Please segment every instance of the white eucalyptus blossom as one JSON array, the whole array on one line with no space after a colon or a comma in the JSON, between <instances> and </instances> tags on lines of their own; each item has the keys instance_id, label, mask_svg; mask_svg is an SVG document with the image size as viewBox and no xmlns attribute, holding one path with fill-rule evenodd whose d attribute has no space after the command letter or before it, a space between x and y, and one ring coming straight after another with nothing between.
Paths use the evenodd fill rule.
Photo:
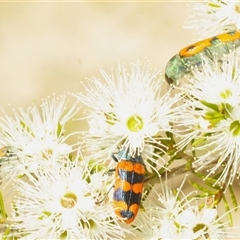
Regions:
<instances>
[{"instance_id":1,"label":"white eucalyptus blossom","mask_svg":"<svg viewBox=\"0 0 240 240\"><path fill-rule=\"evenodd\" d=\"M227 0L206 0L202 3L198 2L189 4L189 13L187 22L185 27L194 29L201 37L210 37L222 33L226 32L233 31L240 29L240 1L238 0L233 1Z\"/></svg>"},{"instance_id":2,"label":"white eucalyptus blossom","mask_svg":"<svg viewBox=\"0 0 240 240\"><path fill-rule=\"evenodd\" d=\"M239 172L240 168L240 113L239 115L240 107L240 59L239 54L235 52L229 55L228 59L220 63L216 61L214 65L206 63L201 71L196 70L188 85L184 85L182 89L187 97L186 98L187 107L182 112L182 116L177 123L181 139L177 147L182 148L191 142L192 147L195 152L194 164L197 170L206 169L208 172L207 176L220 172L220 175L215 183L227 186L232 183L234 179ZM190 148L189 153L192 152Z\"/></svg>"},{"instance_id":3,"label":"white eucalyptus blossom","mask_svg":"<svg viewBox=\"0 0 240 240\"><path fill-rule=\"evenodd\" d=\"M50 169L43 166L39 170L34 172L35 175L27 174L28 180L27 182L22 179L15 179L15 189L17 192L12 220L20 231L12 233L12 236L20 237L20 239L111 239L115 238L122 239L125 231L119 225L113 209L107 196L107 192L111 188L112 184L107 174L102 171L97 172L90 168L88 163L84 160L80 162L74 160L65 163L61 162Z\"/></svg>"},{"instance_id":4,"label":"white eucalyptus blossom","mask_svg":"<svg viewBox=\"0 0 240 240\"><path fill-rule=\"evenodd\" d=\"M147 199L144 203L144 212L139 212L138 218L134 221L137 227L136 230L141 238L142 239L170 239L174 240L181 239L192 239L190 240L211 239L219 240L228 239L236 239L239 235L239 230L234 232L230 226L228 221L224 221L227 213L220 216L218 216L218 209L211 206L206 201L203 203L203 207L200 207L201 199L195 199L191 198L195 192L191 192L187 195L183 193L184 180L180 186L180 187L175 190L169 187L167 183L162 183L161 192L155 190L154 198L152 195L151 200Z\"/></svg>"},{"instance_id":5,"label":"white eucalyptus blossom","mask_svg":"<svg viewBox=\"0 0 240 240\"><path fill-rule=\"evenodd\" d=\"M64 159L66 154L70 154L73 150L72 146L67 141L71 134L65 135L65 126L72 118L78 110L75 103L69 110L67 107L66 96L56 97L43 99L40 108L35 105L29 107L26 112L23 109L13 110L13 117L8 116L2 109L2 114L0 117L0 144L2 145L2 149L7 148L6 156L1 159L1 174L4 179L9 179L28 173L34 172L40 166L43 164L53 165L57 159Z\"/></svg>"},{"instance_id":6,"label":"white eucalyptus blossom","mask_svg":"<svg viewBox=\"0 0 240 240\"><path fill-rule=\"evenodd\" d=\"M153 70L148 62L143 66L138 62L132 64L131 71L128 73L124 66L119 64L115 75L113 72L110 76L101 69L103 80L95 79L90 79L86 88L87 94L80 93L76 95L80 102L86 104L89 108L87 119L89 124L89 130L86 135L86 140L90 151L97 154L99 158L106 159L123 146L132 156L140 152L144 158L151 159L154 154L156 149L162 153L166 150L160 141L167 138L164 132L171 131L171 121L176 118L176 111L177 107L175 104L180 100L178 95L171 97L171 90L167 90L163 95L164 85L159 75L159 70ZM158 153L155 157L160 158Z\"/></svg>"}]
</instances>

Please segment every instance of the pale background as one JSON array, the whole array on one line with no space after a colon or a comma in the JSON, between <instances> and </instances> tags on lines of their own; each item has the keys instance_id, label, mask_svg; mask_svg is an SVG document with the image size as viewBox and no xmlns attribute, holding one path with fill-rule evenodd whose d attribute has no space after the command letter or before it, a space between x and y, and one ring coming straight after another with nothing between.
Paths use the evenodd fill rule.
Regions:
<instances>
[{"instance_id":1,"label":"pale background","mask_svg":"<svg viewBox=\"0 0 240 240\"><path fill-rule=\"evenodd\" d=\"M0 74L1 88L0 101L3 108L10 103L14 107L26 107L34 100L38 100L54 92L58 95L68 91L75 92L81 90L80 82L92 76L100 77L98 67L102 66L108 73L117 66L118 61L127 63L147 57L154 67L165 69L165 65L169 58L185 45L190 43L193 39L192 32L181 28L184 23L186 12L186 2L133 3L118 3L114 2L102 3L93 2L63 3L22 3L0 3Z\"/></svg>"},{"instance_id":2,"label":"pale background","mask_svg":"<svg viewBox=\"0 0 240 240\"><path fill-rule=\"evenodd\" d=\"M77 92L83 90L79 81L88 81L85 79L93 76L100 77L98 67L102 66L109 74L112 68L116 67L119 61L129 63L138 59L142 60L146 57L151 62L153 67L164 69L166 62L183 47L193 42L194 37L193 32L182 28L187 15L186 2L167 2L110 2L46 3L36 2L0 3L0 107L4 108L6 112L10 114L11 110L8 104L15 108L21 107L26 108L31 105L33 100L39 103L41 99L46 97L54 92L58 95L68 92ZM239 213L235 216L238 220Z\"/></svg>"}]
</instances>

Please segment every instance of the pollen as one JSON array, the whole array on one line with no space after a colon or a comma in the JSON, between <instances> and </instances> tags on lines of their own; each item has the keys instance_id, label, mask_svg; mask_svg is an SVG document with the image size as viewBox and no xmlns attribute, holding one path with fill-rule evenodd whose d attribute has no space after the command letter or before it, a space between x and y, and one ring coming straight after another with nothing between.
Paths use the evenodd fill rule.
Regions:
<instances>
[{"instance_id":1,"label":"pollen","mask_svg":"<svg viewBox=\"0 0 240 240\"><path fill-rule=\"evenodd\" d=\"M127 121L127 125L128 129L132 132L137 132L142 130L144 126L143 120L139 115L135 114L131 116Z\"/></svg>"}]
</instances>

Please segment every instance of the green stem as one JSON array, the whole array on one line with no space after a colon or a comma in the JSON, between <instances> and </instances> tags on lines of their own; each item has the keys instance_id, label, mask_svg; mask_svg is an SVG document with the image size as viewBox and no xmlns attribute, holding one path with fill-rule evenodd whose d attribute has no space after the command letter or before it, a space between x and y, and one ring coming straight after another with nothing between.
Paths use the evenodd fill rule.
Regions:
<instances>
[{"instance_id":1,"label":"green stem","mask_svg":"<svg viewBox=\"0 0 240 240\"><path fill-rule=\"evenodd\" d=\"M191 161L184 164L183 164L179 166L173 168L169 170L167 170L161 174L161 180L162 178L165 182L166 179L171 179L175 178L179 176L187 173L190 172L194 174L196 172L196 168L192 167ZM159 183L159 178L158 178L156 173L153 173L155 174L149 176L144 179L144 182L147 182L153 185L157 183ZM215 161L205 166L202 170L203 171L212 167L216 165Z\"/></svg>"},{"instance_id":2,"label":"green stem","mask_svg":"<svg viewBox=\"0 0 240 240\"><path fill-rule=\"evenodd\" d=\"M5 213L5 209L3 197L1 191L0 194L0 206L1 216L2 218L6 218L7 216L6 211Z\"/></svg>"}]
</instances>

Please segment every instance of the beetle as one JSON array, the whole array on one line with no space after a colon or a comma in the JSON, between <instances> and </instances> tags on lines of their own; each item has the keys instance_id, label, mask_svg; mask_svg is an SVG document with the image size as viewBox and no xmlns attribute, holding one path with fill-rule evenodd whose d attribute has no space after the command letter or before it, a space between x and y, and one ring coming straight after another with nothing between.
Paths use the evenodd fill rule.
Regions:
<instances>
[{"instance_id":1,"label":"beetle","mask_svg":"<svg viewBox=\"0 0 240 240\"><path fill-rule=\"evenodd\" d=\"M136 153L134 156L129 155L127 150L123 150L118 153L118 159L113 153L112 157L117 163L115 170L115 181L113 197L113 205L116 215L120 217L121 220L128 224L132 222L135 218L138 212L140 205L142 196L144 176L145 174L145 166L142 157Z\"/></svg>"},{"instance_id":2,"label":"beetle","mask_svg":"<svg viewBox=\"0 0 240 240\"><path fill-rule=\"evenodd\" d=\"M192 72L192 70L196 67L200 69L203 63L207 61L211 62L215 58L219 61L224 54L228 54L232 51L240 46L240 31L232 31L230 32L224 33L216 36L205 39L190 45L180 50L178 54L174 55L168 62L165 69L165 77L166 81L170 84L177 84L179 79Z\"/></svg>"}]
</instances>

